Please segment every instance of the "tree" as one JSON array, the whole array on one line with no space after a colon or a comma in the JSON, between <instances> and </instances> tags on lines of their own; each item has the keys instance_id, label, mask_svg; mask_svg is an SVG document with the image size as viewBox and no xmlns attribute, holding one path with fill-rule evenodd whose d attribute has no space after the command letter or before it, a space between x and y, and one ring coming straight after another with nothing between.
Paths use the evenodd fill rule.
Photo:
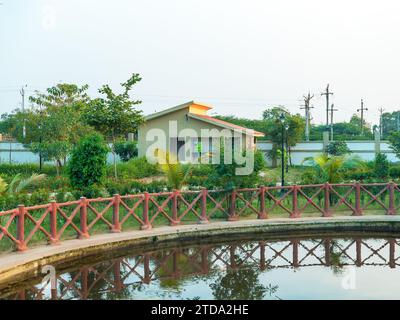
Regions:
<instances>
[{"instance_id":1,"label":"tree","mask_svg":"<svg viewBox=\"0 0 400 320\"><path fill-rule=\"evenodd\" d=\"M389 137L390 148L392 149L398 158L400 158L400 131L396 131L398 132L393 132Z\"/></svg>"},{"instance_id":2,"label":"tree","mask_svg":"<svg viewBox=\"0 0 400 320\"><path fill-rule=\"evenodd\" d=\"M351 152L347 145L345 141L331 141L326 147L326 153L333 156L339 156L351 153Z\"/></svg>"},{"instance_id":3,"label":"tree","mask_svg":"<svg viewBox=\"0 0 400 320\"><path fill-rule=\"evenodd\" d=\"M381 179L386 179L389 175L389 162L386 155L381 153L378 153L375 158L374 165L374 172L376 176L377 177Z\"/></svg>"},{"instance_id":4,"label":"tree","mask_svg":"<svg viewBox=\"0 0 400 320\"><path fill-rule=\"evenodd\" d=\"M106 144L101 135L97 134L91 134L81 139L77 145L73 150L68 165L68 171L71 182L73 186L82 189L89 188L96 184L102 183L104 177L106 173L106 166L107 156L109 149Z\"/></svg>"},{"instance_id":5,"label":"tree","mask_svg":"<svg viewBox=\"0 0 400 320\"><path fill-rule=\"evenodd\" d=\"M60 167L62 166L73 145L83 136L92 130L89 126L84 124L81 120L81 110L88 104L90 100L86 93L87 86L78 87L77 85L61 83L47 89L45 93L36 91L35 95L29 98L33 105L33 107L23 112L19 109L15 110L10 114L2 114L1 131L12 136L19 142L22 143L33 152L39 154L44 161L54 161L58 172ZM27 129L23 135L23 126Z\"/></svg>"},{"instance_id":6,"label":"tree","mask_svg":"<svg viewBox=\"0 0 400 320\"><path fill-rule=\"evenodd\" d=\"M126 162L133 158L138 156L138 152L137 143L136 141L129 141L121 140L116 142L114 147L115 149L116 154L120 157L123 162Z\"/></svg>"},{"instance_id":7,"label":"tree","mask_svg":"<svg viewBox=\"0 0 400 320\"><path fill-rule=\"evenodd\" d=\"M280 118L281 114L283 113L285 117L285 121L288 127L287 131L285 133L284 140L285 148L288 153L289 157L289 163L291 163L290 157L291 155L291 147L295 146L299 142L303 139L305 130L305 119L298 114L293 115L288 112L285 108L281 107L274 107L264 111L263 117L266 122L266 138L272 141L273 145L272 149L269 153L269 157L274 161L276 161L278 157L280 147L282 140L282 126Z\"/></svg>"},{"instance_id":8,"label":"tree","mask_svg":"<svg viewBox=\"0 0 400 320\"><path fill-rule=\"evenodd\" d=\"M307 165L311 165L316 171L315 179L315 183L323 183L327 182L332 183L341 183L343 180L343 174L348 170L353 170L361 168L365 166L365 164L359 157L355 156L331 156L325 153L324 154L320 154L312 158L308 158L304 159L303 163Z\"/></svg>"},{"instance_id":9,"label":"tree","mask_svg":"<svg viewBox=\"0 0 400 320\"><path fill-rule=\"evenodd\" d=\"M392 112L386 112L382 114L382 134L384 138L388 137L391 134L397 131L400 131L400 111L396 111Z\"/></svg>"},{"instance_id":10,"label":"tree","mask_svg":"<svg viewBox=\"0 0 400 320\"><path fill-rule=\"evenodd\" d=\"M142 115L142 111L134 109L133 106L141 103L141 100L130 100L129 93L134 85L141 80L139 74L133 74L126 82L121 84L123 91L121 94L115 94L109 85L105 85L98 91L106 97L92 100L89 106L84 109L83 118L85 122L103 134L112 145L111 150L113 154L114 164L114 173L116 179L117 177L116 155L115 144L117 139L123 137L129 133L133 133L137 131L138 126L144 121L144 117Z\"/></svg>"}]
</instances>

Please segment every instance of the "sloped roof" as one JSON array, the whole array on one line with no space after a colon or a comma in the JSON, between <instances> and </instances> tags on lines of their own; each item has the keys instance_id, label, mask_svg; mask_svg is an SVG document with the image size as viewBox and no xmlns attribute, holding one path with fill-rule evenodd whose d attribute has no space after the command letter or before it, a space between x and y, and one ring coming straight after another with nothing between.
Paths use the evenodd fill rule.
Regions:
<instances>
[{"instance_id":1,"label":"sloped roof","mask_svg":"<svg viewBox=\"0 0 400 320\"><path fill-rule=\"evenodd\" d=\"M193 105L197 106L198 107L206 109L204 110L209 110L213 108L214 107L205 104L193 101L190 101L183 104L166 109L159 112L154 113L145 117L145 120L150 120L179 110L187 108Z\"/></svg>"},{"instance_id":2,"label":"sloped roof","mask_svg":"<svg viewBox=\"0 0 400 320\"><path fill-rule=\"evenodd\" d=\"M189 117L202 121L208 122L218 126L223 127L228 129L239 130L257 137L261 137L265 136L265 134L251 129L236 125L229 122L206 115L202 115L189 113Z\"/></svg>"}]
</instances>

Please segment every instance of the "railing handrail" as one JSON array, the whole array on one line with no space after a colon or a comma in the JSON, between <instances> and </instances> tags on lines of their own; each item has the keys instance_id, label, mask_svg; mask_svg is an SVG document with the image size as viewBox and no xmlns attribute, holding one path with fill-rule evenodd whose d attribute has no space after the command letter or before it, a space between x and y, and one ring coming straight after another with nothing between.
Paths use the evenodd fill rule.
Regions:
<instances>
[{"instance_id":1,"label":"railing handrail","mask_svg":"<svg viewBox=\"0 0 400 320\"><path fill-rule=\"evenodd\" d=\"M307 207L312 207L324 217L330 217L343 204L353 215L360 216L373 203L390 215L394 215L399 208L396 204L396 194L400 194L399 184L393 182L383 183L355 183L332 184L328 183L320 184L277 186L262 186L255 188L241 188L229 190L208 190L204 188L197 190L180 190L122 195L117 194L112 197L87 199L83 197L79 200L59 203L55 201L45 204L25 207L22 203L18 208L0 212L0 218L7 220L4 225L0 219L0 242L4 236L12 240L20 251L25 250L35 233L42 232L52 244L59 242L66 229L74 229L78 236L83 239L89 237L92 229L98 223L105 223L112 232L121 232L126 221L133 218L144 231L152 228L157 217L163 217L172 225L178 225L189 213L197 218L200 223L208 223L217 211L230 221L237 220L247 209L259 219L266 219L273 210L280 209L287 213L290 218L299 218ZM104 214L112 210L112 221L108 220ZM44 210L38 218L33 214L34 210ZM43 225L48 216L50 220L50 229ZM104 203L105 207L101 209L96 208L96 203ZM71 207L72 212L68 213L64 211L66 207ZM378 192L372 191L367 188L380 188ZM88 218L89 214L95 215L91 222ZM15 233L10 230L12 225L16 226ZM27 226L33 226L33 230L25 230ZM312 194L307 194L307 189L313 189ZM133 206L128 204L128 200L134 201ZM121 216L121 208L127 213ZM347 187L347 191L342 191L341 187ZM219 193L223 199L217 198ZM369 200L365 203L365 195ZM303 203L298 199L303 199Z\"/></svg>"}]
</instances>

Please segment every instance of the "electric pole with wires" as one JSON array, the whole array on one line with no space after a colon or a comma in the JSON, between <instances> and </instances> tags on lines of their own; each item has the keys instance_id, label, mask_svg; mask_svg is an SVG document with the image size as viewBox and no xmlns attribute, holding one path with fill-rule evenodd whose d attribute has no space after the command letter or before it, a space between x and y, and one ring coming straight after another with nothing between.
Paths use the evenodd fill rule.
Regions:
<instances>
[{"instance_id":1,"label":"electric pole with wires","mask_svg":"<svg viewBox=\"0 0 400 320\"><path fill-rule=\"evenodd\" d=\"M338 109L334 109L334 104L332 104L330 110L329 108L330 114L330 125L331 136L330 138L332 142L334 140L333 135L333 113L336 111L338 111Z\"/></svg>"},{"instance_id":2,"label":"electric pole with wires","mask_svg":"<svg viewBox=\"0 0 400 320\"><path fill-rule=\"evenodd\" d=\"M379 130L380 138L383 139L383 112L386 111L382 108L380 108L379 111L380 115L379 122Z\"/></svg>"},{"instance_id":3,"label":"electric pole with wires","mask_svg":"<svg viewBox=\"0 0 400 320\"><path fill-rule=\"evenodd\" d=\"M22 112L25 118L25 87L27 87L27 85L24 86L23 85L20 91L21 97L22 99L21 104ZM26 129L25 120L24 118L23 125L23 138L27 137L26 136Z\"/></svg>"},{"instance_id":4,"label":"electric pole with wires","mask_svg":"<svg viewBox=\"0 0 400 320\"><path fill-rule=\"evenodd\" d=\"M361 101L361 108L357 109L357 112L361 112L361 117L360 121L361 125L361 135L365 134L364 133L364 112L369 110L366 108L364 108L364 103L362 98Z\"/></svg>"},{"instance_id":5,"label":"electric pole with wires","mask_svg":"<svg viewBox=\"0 0 400 320\"><path fill-rule=\"evenodd\" d=\"M330 92L329 89L329 84L328 84L325 90L325 92L321 93L321 97L322 96L324 95L326 98L326 127L328 131L329 123L329 112L330 107L329 102L329 96L334 94L332 93L334 92Z\"/></svg>"},{"instance_id":6,"label":"electric pole with wires","mask_svg":"<svg viewBox=\"0 0 400 320\"><path fill-rule=\"evenodd\" d=\"M307 96L303 96L304 100L304 106L299 109L305 109L305 121L306 119L305 135L306 141L309 141L310 129L310 119L311 121L310 110L314 107L311 107L310 102L314 95L312 95L311 96L310 91Z\"/></svg>"}]
</instances>

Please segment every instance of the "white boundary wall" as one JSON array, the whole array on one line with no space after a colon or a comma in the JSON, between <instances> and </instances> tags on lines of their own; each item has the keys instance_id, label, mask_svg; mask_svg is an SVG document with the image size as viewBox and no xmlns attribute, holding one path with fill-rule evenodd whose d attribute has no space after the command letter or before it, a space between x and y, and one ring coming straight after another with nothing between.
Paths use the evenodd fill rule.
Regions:
<instances>
[{"instance_id":1,"label":"white boundary wall","mask_svg":"<svg viewBox=\"0 0 400 320\"><path fill-rule=\"evenodd\" d=\"M323 141L311 141L309 142L299 142L296 146L292 147L291 152L292 161L293 165L300 165L304 159L308 157L312 157L323 152ZM361 157L362 159L367 161L374 160L376 152L376 142L372 140L366 141L348 141L346 142L348 146L352 153ZM389 161L394 162L399 162L400 160L389 147L389 143L386 141L380 141L380 152L386 154ZM272 143L269 141L257 141L257 147L258 149L265 152L265 154L272 149ZM268 163L271 164L271 162L268 158Z\"/></svg>"}]
</instances>

